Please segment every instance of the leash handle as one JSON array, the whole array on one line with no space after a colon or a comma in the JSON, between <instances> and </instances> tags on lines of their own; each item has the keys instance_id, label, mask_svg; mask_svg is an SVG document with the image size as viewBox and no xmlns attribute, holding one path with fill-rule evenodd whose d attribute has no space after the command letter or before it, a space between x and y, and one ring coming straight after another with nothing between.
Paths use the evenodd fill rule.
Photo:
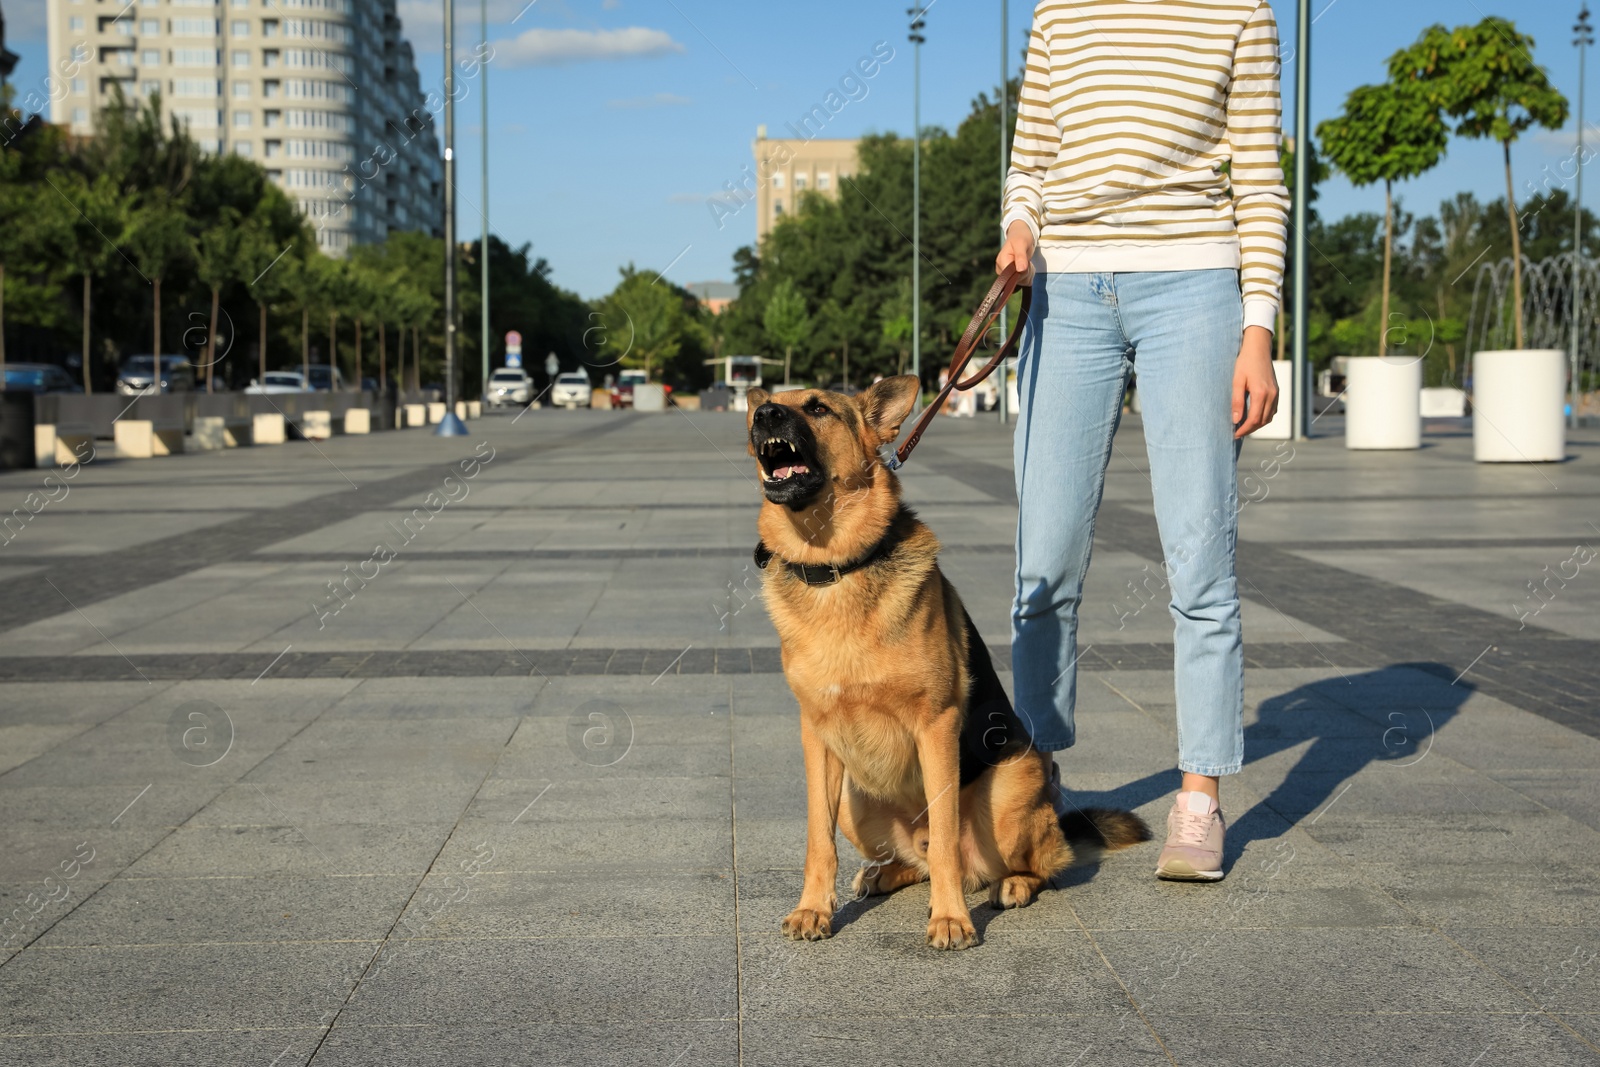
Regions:
<instances>
[{"instance_id":1,"label":"leash handle","mask_svg":"<svg viewBox=\"0 0 1600 1067\"><path fill-rule=\"evenodd\" d=\"M1028 318L1031 305L1032 285L1021 283L1022 273L1014 266L1009 266L996 279L972 318L952 358L946 383L916 423L906 441L895 451L888 464L890 470L897 470L904 464L934 417L944 404L952 390L968 390L985 380L1007 358L1014 352ZM1004 344L982 369L965 381L960 376L989 327L999 316L1009 299L1020 287L1023 296L1016 322Z\"/></svg>"}]
</instances>

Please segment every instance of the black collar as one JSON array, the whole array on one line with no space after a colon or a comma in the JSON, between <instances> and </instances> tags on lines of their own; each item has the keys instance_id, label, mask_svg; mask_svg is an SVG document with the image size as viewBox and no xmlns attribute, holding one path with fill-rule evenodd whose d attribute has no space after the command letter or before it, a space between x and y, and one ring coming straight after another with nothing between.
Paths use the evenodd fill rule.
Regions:
<instances>
[{"instance_id":1,"label":"black collar","mask_svg":"<svg viewBox=\"0 0 1600 1067\"><path fill-rule=\"evenodd\" d=\"M897 521L892 523L881 540L867 552L856 560L842 564L806 564L783 560L785 568L808 586L824 586L838 583L844 576L866 567L888 556L904 537L899 528L901 524ZM758 568L765 569L770 561L777 557L763 543L758 541L754 554L754 560Z\"/></svg>"}]
</instances>

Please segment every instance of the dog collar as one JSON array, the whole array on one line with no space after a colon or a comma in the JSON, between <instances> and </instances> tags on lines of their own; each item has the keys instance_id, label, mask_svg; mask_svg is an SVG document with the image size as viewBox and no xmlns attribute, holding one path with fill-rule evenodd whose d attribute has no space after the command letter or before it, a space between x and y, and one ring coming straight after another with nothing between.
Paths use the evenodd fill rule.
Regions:
<instances>
[{"instance_id":1,"label":"dog collar","mask_svg":"<svg viewBox=\"0 0 1600 1067\"><path fill-rule=\"evenodd\" d=\"M844 576L866 567L889 555L902 538L892 527L879 542L864 555L856 560L843 564L806 564L782 560L786 569L808 586L824 586L838 583ZM753 554L756 565L764 570L776 555L762 542L758 541Z\"/></svg>"}]
</instances>

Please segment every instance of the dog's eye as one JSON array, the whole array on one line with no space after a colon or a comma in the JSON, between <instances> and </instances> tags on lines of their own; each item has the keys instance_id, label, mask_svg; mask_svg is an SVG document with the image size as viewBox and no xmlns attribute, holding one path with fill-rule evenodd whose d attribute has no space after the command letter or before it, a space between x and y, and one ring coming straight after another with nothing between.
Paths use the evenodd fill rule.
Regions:
<instances>
[{"instance_id":1,"label":"dog's eye","mask_svg":"<svg viewBox=\"0 0 1600 1067\"><path fill-rule=\"evenodd\" d=\"M813 416L821 416L831 414L830 409L818 399L812 398L805 406L806 413Z\"/></svg>"}]
</instances>

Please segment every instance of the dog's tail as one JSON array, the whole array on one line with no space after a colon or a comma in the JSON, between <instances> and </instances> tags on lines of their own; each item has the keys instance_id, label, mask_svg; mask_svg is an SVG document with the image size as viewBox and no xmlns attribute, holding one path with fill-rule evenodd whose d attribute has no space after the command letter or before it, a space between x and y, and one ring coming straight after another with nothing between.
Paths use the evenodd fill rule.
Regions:
<instances>
[{"instance_id":1,"label":"dog's tail","mask_svg":"<svg viewBox=\"0 0 1600 1067\"><path fill-rule=\"evenodd\" d=\"M1116 850L1149 840L1153 837L1151 830L1141 818L1129 811L1098 808L1076 808L1066 812L1058 818L1067 841L1074 845L1097 846L1106 850Z\"/></svg>"}]
</instances>

